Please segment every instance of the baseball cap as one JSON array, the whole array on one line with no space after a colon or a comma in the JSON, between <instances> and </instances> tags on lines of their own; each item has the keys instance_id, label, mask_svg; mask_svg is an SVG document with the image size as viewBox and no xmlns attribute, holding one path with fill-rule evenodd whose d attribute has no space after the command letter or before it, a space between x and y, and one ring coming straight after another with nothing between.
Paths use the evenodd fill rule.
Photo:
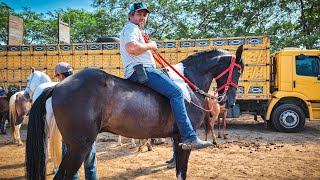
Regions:
<instances>
[{"instance_id":1,"label":"baseball cap","mask_svg":"<svg viewBox=\"0 0 320 180\"><path fill-rule=\"evenodd\" d=\"M139 2L140 3L133 3L130 8L130 12L141 10L146 10L148 14L149 12L149 10L147 8L143 3Z\"/></svg>"},{"instance_id":2,"label":"baseball cap","mask_svg":"<svg viewBox=\"0 0 320 180\"><path fill-rule=\"evenodd\" d=\"M65 62L62 62L58 63L55 67L55 76L58 76L56 75L64 73L68 72L72 72L73 70L70 64L69 64Z\"/></svg>"}]
</instances>

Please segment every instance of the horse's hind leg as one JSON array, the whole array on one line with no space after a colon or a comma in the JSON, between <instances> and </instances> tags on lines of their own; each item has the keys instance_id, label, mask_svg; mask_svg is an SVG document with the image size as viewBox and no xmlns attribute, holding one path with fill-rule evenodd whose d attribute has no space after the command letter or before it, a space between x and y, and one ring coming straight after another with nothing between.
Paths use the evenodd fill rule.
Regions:
<instances>
[{"instance_id":1,"label":"horse's hind leg","mask_svg":"<svg viewBox=\"0 0 320 180\"><path fill-rule=\"evenodd\" d=\"M147 139L147 147L148 151L153 151L152 144L151 143L151 139Z\"/></svg>"},{"instance_id":2,"label":"horse's hind leg","mask_svg":"<svg viewBox=\"0 0 320 180\"><path fill-rule=\"evenodd\" d=\"M180 141L179 140L179 139L175 137L174 140L175 151L176 157L176 176L178 180L185 180L187 175L187 170L189 157L191 152L191 150L183 150L181 146L179 146Z\"/></svg>"},{"instance_id":3,"label":"horse's hind leg","mask_svg":"<svg viewBox=\"0 0 320 180\"><path fill-rule=\"evenodd\" d=\"M214 121L213 119L210 125L211 131L211 132L213 139L213 144L216 145L217 145L217 139L215 135L214 128L215 119Z\"/></svg>"},{"instance_id":4,"label":"horse's hind leg","mask_svg":"<svg viewBox=\"0 0 320 180\"><path fill-rule=\"evenodd\" d=\"M0 116L1 124L1 134L4 134L5 136L6 132L6 118L7 120L6 116L6 112L5 112Z\"/></svg>"},{"instance_id":5,"label":"horse's hind leg","mask_svg":"<svg viewBox=\"0 0 320 180\"><path fill-rule=\"evenodd\" d=\"M130 148L135 148L137 146L135 142L135 139L133 137L131 140L132 143Z\"/></svg>"},{"instance_id":6,"label":"horse's hind leg","mask_svg":"<svg viewBox=\"0 0 320 180\"><path fill-rule=\"evenodd\" d=\"M70 143L67 147L67 151L66 154L61 163L58 171L54 178L54 180L64 180L64 179L68 180L72 180L74 176L78 170L81 166L82 162L83 163L86 156L88 152L91 147L93 142L92 143L80 144L74 144L70 145Z\"/></svg>"},{"instance_id":7,"label":"horse's hind leg","mask_svg":"<svg viewBox=\"0 0 320 180\"><path fill-rule=\"evenodd\" d=\"M121 135L118 135L118 146L122 146L122 139Z\"/></svg>"},{"instance_id":8,"label":"horse's hind leg","mask_svg":"<svg viewBox=\"0 0 320 180\"><path fill-rule=\"evenodd\" d=\"M219 114L218 119L218 138L219 138L223 137L221 135L221 122L222 124L221 120L222 122L221 118L223 117L221 117L223 113L223 112Z\"/></svg>"}]
</instances>

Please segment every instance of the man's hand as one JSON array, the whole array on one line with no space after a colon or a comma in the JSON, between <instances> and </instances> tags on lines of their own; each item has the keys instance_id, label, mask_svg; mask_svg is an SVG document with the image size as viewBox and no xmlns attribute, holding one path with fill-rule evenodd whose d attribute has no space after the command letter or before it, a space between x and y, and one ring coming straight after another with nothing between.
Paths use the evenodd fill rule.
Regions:
<instances>
[{"instance_id":1,"label":"man's hand","mask_svg":"<svg viewBox=\"0 0 320 180\"><path fill-rule=\"evenodd\" d=\"M158 50L157 45L155 41L149 41L148 43L150 46L150 50L157 51Z\"/></svg>"}]
</instances>

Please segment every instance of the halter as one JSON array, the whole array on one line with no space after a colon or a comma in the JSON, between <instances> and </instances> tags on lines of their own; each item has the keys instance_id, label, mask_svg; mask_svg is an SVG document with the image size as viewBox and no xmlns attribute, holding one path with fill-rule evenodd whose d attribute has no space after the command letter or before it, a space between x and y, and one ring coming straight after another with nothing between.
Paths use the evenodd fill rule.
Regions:
<instances>
[{"instance_id":1,"label":"halter","mask_svg":"<svg viewBox=\"0 0 320 180\"><path fill-rule=\"evenodd\" d=\"M229 72L228 78L225 84L214 91L216 93L217 93L223 89L224 87L223 97L225 96L228 90L230 85L236 88L237 90L238 86L239 85L237 85L233 82L232 81L232 77L234 66L238 67L241 71L242 69L242 67L238 64L234 61L236 61L236 57L233 55L232 55L230 64L228 68L217 76L217 77L214 78L216 81L224 75Z\"/></svg>"}]
</instances>

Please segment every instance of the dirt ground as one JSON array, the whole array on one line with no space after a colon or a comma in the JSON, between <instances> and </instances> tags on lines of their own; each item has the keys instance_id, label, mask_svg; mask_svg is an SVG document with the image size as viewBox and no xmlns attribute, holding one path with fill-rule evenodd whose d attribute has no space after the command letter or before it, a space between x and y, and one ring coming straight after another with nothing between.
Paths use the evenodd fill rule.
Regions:
<instances>
[{"instance_id":1,"label":"dirt ground","mask_svg":"<svg viewBox=\"0 0 320 180\"><path fill-rule=\"evenodd\" d=\"M215 147L192 151L189 162L188 173L187 179L285 179L320 179L320 122L311 122L307 121L305 129L299 133L295 133L287 134L264 128L262 120L254 121L252 116L246 115L242 115L240 119L230 119L227 121L228 125L228 139L218 139L219 147ZM146 179L158 179L162 180L175 179L175 169L167 169L165 161L172 157L172 151L169 139L166 144L154 146L154 151L148 152L145 147L142 153L137 154L137 149L129 149L131 140L127 138L123 138L123 146L117 146L117 136L109 133L102 133L98 136L97 145L98 169L98 178L103 180ZM0 135L0 179L25 179L25 145L19 146L11 143L11 139L9 135ZM48 166L48 179L52 179L53 175L51 171L53 164L50 160ZM26 126L22 126L21 136L25 141L26 135ZM197 133L201 139L204 139L204 131L200 129ZM80 173L80 179L84 179L83 170Z\"/></svg>"}]
</instances>

